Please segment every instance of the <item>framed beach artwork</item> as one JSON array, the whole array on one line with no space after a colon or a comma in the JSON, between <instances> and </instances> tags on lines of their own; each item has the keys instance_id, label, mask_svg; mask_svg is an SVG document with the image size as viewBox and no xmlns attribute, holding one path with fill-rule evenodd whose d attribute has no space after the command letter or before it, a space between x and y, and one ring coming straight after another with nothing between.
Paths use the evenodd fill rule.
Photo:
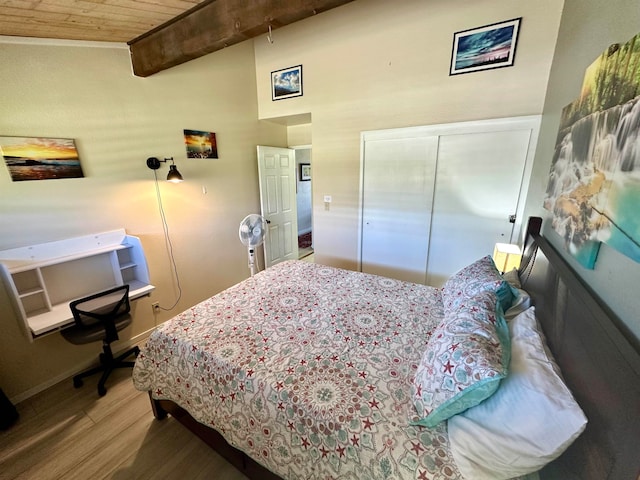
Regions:
<instances>
[{"instance_id":1,"label":"framed beach artwork","mask_svg":"<svg viewBox=\"0 0 640 480\"><path fill-rule=\"evenodd\" d=\"M295 97L303 95L302 70L302 65L291 67L271 72L272 101Z\"/></svg>"},{"instance_id":2,"label":"framed beach artwork","mask_svg":"<svg viewBox=\"0 0 640 480\"><path fill-rule=\"evenodd\" d=\"M518 35L520 28L521 18L513 19L458 32L454 34L452 54L450 69L450 75L461 74L511 66L514 64Z\"/></svg>"},{"instance_id":3,"label":"framed beach artwork","mask_svg":"<svg viewBox=\"0 0 640 480\"><path fill-rule=\"evenodd\" d=\"M210 132L195 130L188 130L183 130L187 154L187 158L212 158L217 159L218 155L216 138L216 134L214 132Z\"/></svg>"},{"instance_id":4,"label":"framed beach artwork","mask_svg":"<svg viewBox=\"0 0 640 480\"><path fill-rule=\"evenodd\" d=\"M84 177L74 139L34 137L8 137L0 136L0 152L9 171L12 181L20 181L75 178Z\"/></svg>"}]
</instances>

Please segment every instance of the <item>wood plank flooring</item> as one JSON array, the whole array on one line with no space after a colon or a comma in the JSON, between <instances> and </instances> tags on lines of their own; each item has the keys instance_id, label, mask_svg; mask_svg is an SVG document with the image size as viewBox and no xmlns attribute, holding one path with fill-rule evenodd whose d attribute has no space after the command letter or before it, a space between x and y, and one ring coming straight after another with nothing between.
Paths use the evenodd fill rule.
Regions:
<instances>
[{"instance_id":1,"label":"wood plank flooring","mask_svg":"<svg viewBox=\"0 0 640 480\"><path fill-rule=\"evenodd\" d=\"M10 429L0 432L0 479L77 480L96 479L180 479L247 480L242 474L171 417L159 422L153 416L147 394L136 390L131 382L131 369L121 369L113 373L107 383L107 394L103 398L97 395L97 376L86 379L84 386L78 389L73 388L71 378L17 405L20 419Z\"/></svg>"}]
</instances>

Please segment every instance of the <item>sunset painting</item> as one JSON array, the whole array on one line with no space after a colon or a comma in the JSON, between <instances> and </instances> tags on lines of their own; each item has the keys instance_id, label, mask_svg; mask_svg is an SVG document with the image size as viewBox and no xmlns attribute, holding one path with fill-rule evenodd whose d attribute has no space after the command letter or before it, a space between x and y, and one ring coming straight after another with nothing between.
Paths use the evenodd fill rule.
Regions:
<instances>
[{"instance_id":1,"label":"sunset painting","mask_svg":"<svg viewBox=\"0 0 640 480\"><path fill-rule=\"evenodd\" d=\"M0 137L0 153L3 157L10 174L12 181L19 181L56 179L84 177L74 139L43 138L37 137Z\"/></svg>"},{"instance_id":2,"label":"sunset painting","mask_svg":"<svg viewBox=\"0 0 640 480\"><path fill-rule=\"evenodd\" d=\"M454 35L454 40L450 75L465 73L513 65L520 22L520 18L459 32Z\"/></svg>"},{"instance_id":3,"label":"sunset painting","mask_svg":"<svg viewBox=\"0 0 640 480\"><path fill-rule=\"evenodd\" d=\"M184 139L188 158L218 158L217 146L215 133L195 130L184 130Z\"/></svg>"}]
</instances>

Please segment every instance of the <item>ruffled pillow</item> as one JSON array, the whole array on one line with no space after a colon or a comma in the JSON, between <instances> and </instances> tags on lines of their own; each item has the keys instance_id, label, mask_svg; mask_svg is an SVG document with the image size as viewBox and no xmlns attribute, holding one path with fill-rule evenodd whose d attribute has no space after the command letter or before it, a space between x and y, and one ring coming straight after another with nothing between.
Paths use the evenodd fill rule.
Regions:
<instances>
[{"instance_id":1,"label":"ruffled pillow","mask_svg":"<svg viewBox=\"0 0 640 480\"><path fill-rule=\"evenodd\" d=\"M501 379L507 375L510 353L510 346L508 328L495 292L485 291L467 300L456 309L445 312L445 318L432 334L422 358L413 382L413 397L417 415L411 423L431 427L483 401L495 392Z\"/></svg>"},{"instance_id":2,"label":"ruffled pillow","mask_svg":"<svg viewBox=\"0 0 640 480\"><path fill-rule=\"evenodd\" d=\"M449 278L442 288L442 295L445 312L455 310L468 301L477 295L487 291L495 292L499 300L503 311L509 309L517 295L517 290L512 288L510 284L503 278L497 269L491 257L487 255L460 270Z\"/></svg>"}]
</instances>

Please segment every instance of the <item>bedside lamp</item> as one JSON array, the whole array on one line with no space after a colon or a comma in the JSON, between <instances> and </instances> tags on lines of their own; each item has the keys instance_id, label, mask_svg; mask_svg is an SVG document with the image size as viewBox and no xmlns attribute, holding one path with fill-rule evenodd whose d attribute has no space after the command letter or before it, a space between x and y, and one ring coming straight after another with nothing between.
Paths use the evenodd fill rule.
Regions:
<instances>
[{"instance_id":1,"label":"bedside lamp","mask_svg":"<svg viewBox=\"0 0 640 480\"><path fill-rule=\"evenodd\" d=\"M521 260L522 254L519 246L512 244L496 243L492 257L497 268L503 273L511 270L514 268L519 268Z\"/></svg>"},{"instance_id":2,"label":"bedside lamp","mask_svg":"<svg viewBox=\"0 0 640 480\"><path fill-rule=\"evenodd\" d=\"M169 171L167 177L167 181L174 183L178 183L183 181L183 177L177 169L177 168L172 157L161 160L155 157L149 157L146 162L147 166L152 170L156 170L160 168L160 162L164 162L171 161L172 163L169 167Z\"/></svg>"}]
</instances>

